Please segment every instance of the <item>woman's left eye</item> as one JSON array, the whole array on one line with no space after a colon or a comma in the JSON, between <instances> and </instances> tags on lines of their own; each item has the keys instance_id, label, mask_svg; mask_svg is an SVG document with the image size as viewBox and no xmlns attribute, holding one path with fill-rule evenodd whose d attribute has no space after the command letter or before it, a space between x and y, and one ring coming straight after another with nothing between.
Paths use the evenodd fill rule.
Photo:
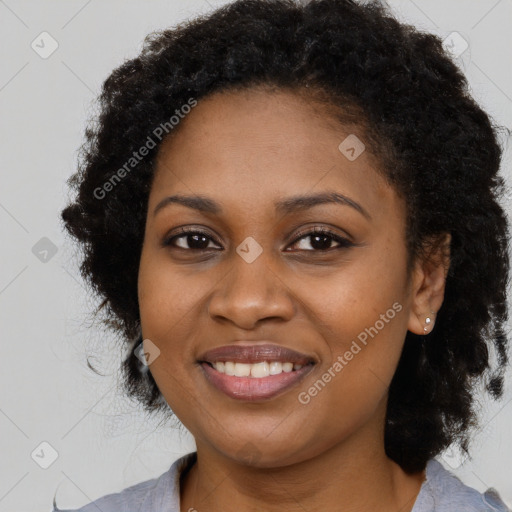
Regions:
<instances>
[{"instance_id":1,"label":"woman's left eye","mask_svg":"<svg viewBox=\"0 0 512 512\"><path fill-rule=\"evenodd\" d=\"M309 242L304 244L313 247L313 252L326 251L330 249L335 249L352 247L356 245L347 239L324 228L315 228L315 229L299 234L294 243L295 244L300 241L310 240ZM337 243L339 247L332 247L332 243L333 241ZM312 252L311 249L306 249L303 247L298 249Z\"/></svg>"}]
</instances>

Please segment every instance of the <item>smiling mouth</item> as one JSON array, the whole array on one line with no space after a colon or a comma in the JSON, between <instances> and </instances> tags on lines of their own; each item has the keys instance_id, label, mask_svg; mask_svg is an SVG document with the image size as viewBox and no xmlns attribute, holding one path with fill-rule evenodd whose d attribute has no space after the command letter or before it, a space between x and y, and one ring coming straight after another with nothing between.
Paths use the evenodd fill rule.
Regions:
<instances>
[{"instance_id":1,"label":"smiling mouth","mask_svg":"<svg viewBox=\"0 0 512 512\"><path fill-rule=\"evenodd\" d=\"M266 343L254 345L230 345L213 349L202 355L198 361L209 384L229 397L239 400L251 401L268 400L282 394L301 381L305 376L311 372L316 363L312 357L281 346Z\"/></svg>"},{"instance_id":2,"label":"smiling mouth","mask_svg":"<svg viewBox=\"0 0 512 512\"><path fill-rule=\"evenodd\" d=\"M300 364L291 362L271 361L265 361L249 364L251 363L241 363L233 361L219 361L215 363L205 362L218 372L229 376L259 378L264 378L273 375L279 375L283 373L288 373L300 370L302 367L313 364L314 363Z\"/></svg>"},{"instance_id":3,"label":"smiling mouth","mask_svg":"<svg viewBox=\"0 0 512 512\"><path fill-rule=\"evenodd\" d=\"M254 401L268 400L276 397L284 393L304 379L304 377L312 371L314 364L312 363L290 371L282 371L278 374L259 377L247 376L228 375L219 371L210 363L204 362L200 365L209 384L229 397L237 400ZM252 365L246 365L242 364L242 367L250 366L254 367L260 364L268 364L265 362ZM239 364L235 363L235 370ZM248 371L243 367L244 372Z\"/></svg>"}]
</instances>

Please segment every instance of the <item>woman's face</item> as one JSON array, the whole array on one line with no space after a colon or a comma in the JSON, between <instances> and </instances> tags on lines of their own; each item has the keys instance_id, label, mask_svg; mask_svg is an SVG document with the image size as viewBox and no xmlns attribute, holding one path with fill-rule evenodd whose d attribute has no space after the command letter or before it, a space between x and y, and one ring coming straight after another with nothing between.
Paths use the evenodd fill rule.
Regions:
<instances>
[{"instance_id":1,"label":"woman's face","mask_svg":"<svg viewBox=\"0 0 512 512\"><path fill-rule=\"evenodd\" d=\"M156 355L149 368L169 406L202 446L235 460L265 467L276 467L309 459L348 440L381 444L388 387L397 366L407 329L419 325L413 307L414 283L406 277L405 205L378 173L365 134L327 120L323 109L288 92L251 91L220 93L201 100L161 148L150 196L139 275L139 302L145 350ZM155 210L164 198L177 195L190 199L188 205L173 200ZM339 201L295 201L320 194ZM291 371L288 362L304 365ZM210 352L226 345L231 350ZM290 349L300 354L285 353L279 349ZM322 228L328 235L310 232ZM202 203L190 200L201 195Z\"/></svg>"}]
</instances>

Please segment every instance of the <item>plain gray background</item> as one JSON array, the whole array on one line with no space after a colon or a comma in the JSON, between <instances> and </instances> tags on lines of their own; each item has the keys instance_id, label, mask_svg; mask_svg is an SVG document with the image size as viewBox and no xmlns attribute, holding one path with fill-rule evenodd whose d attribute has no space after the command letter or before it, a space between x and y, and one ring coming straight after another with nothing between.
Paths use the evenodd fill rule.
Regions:
<instances>
[{"instance_id":1,"label":"plain gray background","mask_svg":"<svg viewBox=\"0 0 512 512\"><path fill-rule=\"evenodd\" d=\"M228 2L211 0L115 0L88 0L44 1L0 0L0 118L1 154L0 223L1 229L0 306L3 357L0 375L0 512L49 511L55 489L60 508L78 507L100 496L162 474L177 457L194 449L193 439L138 412L137 405L122 397L117 388L116 373L121 355L110 336L89 324L95 302L79 276L74 246L63 234L58 216L68 199L66 179L74 172L86 120L92 113L92 103L103 81L115 66L137 54L144 36L152 30L165 28ZM456 58L469 80L474 96L499 124L512 128L512 77L510 69L512 0L392 0L388 3L399 18L444 38L456 54L469 47ZM491 486L497 488L508 505L512 507L512 438L512 375L509 371L505 397L497 404L481 399L482 427L473 442L473 460L463 462L456 453L447 453L439 460L468 484L481 491ZM91 355L91 362L103 369L104 377L95 376L86 366L85 355ZM510 151L506 153L502 173L510 174ZM47 56L53 45L59 44L53 54Z\"/></svg>"}]
</instances>

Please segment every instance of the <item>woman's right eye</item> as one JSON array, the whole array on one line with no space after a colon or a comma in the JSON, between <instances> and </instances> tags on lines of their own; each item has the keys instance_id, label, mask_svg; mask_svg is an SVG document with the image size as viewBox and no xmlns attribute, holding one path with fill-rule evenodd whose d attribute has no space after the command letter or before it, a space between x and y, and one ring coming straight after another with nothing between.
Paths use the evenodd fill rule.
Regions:
<instances>
[{"instance_id":1,"label":"woman's right eye","mask_svg":"<svg viewBox=\"0 0 512 512\"><path fill-rule=\"evenodd\" d=\"M205 250L213 248L208 246L208 243L213 240L211 236L205 232L197 229L189 229L181 228L179 233L165 239L163 243L164 246L169 246L187 250ZM177 241L180 241L178 245Z\"/></svg>"}]
</instances>

